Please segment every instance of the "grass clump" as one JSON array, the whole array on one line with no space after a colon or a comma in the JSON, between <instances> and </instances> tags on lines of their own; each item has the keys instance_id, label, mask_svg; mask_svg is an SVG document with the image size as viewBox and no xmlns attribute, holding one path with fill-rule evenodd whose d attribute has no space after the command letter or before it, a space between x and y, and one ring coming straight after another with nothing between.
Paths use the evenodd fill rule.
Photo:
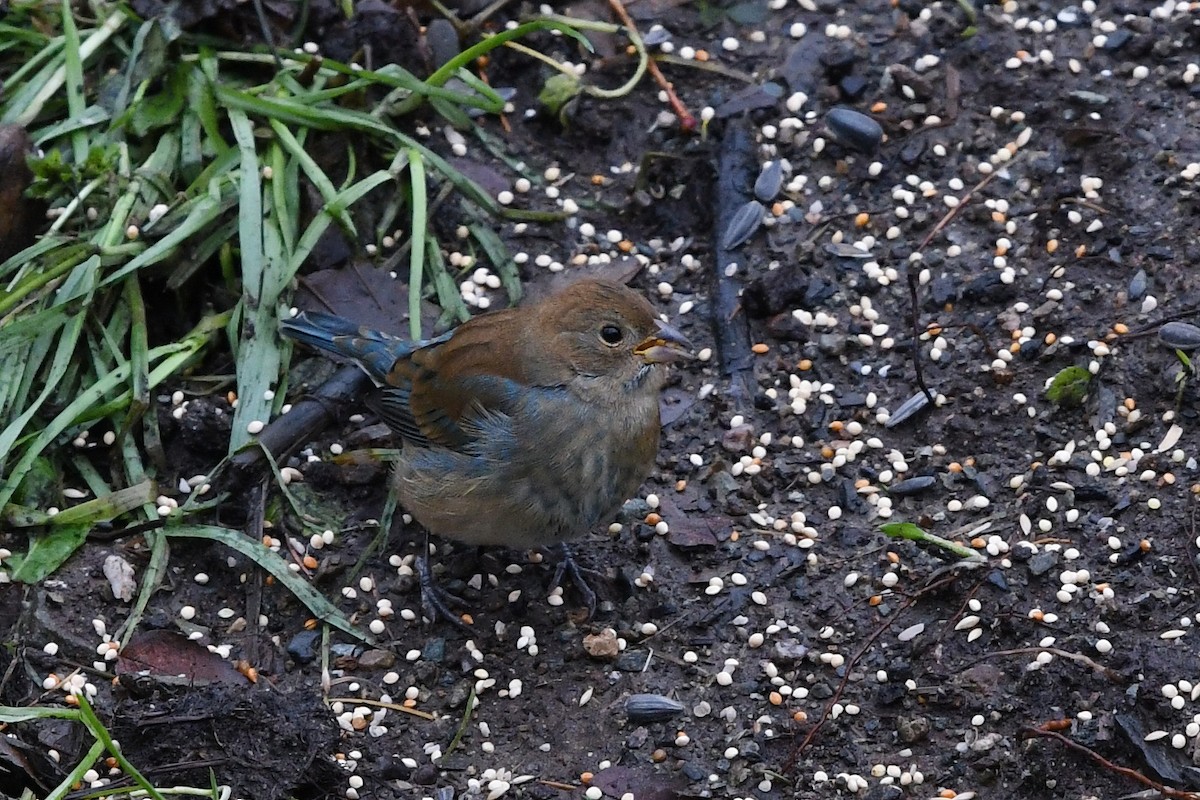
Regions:
<instances>
[{"instance_id":1,"label":"grass clump","mask_svg":"<svg viewBox=\"0 0 1200 800\"><path fill-rule=\"evenodd\" d=\"M575 33L559 22L533 21L482 40L423 80L395 64L370 71L310 54L228 50L179 30L170 20L141 20L121 4L96 2L85 8L65 1L16 3L0 28L0 125L23 127L35 148L29 197L49 209L50 224L0 265L0 509L29 521L62 505L63 476L99 499L173 477L154 409L155 392L190 381L205 391L225 389L234 402L228 453L251 444L256 424L280 413L288 354L274 331L298 273L332 225L350 243L369 243L402 226L411 233L401 252L407 256L412 335L421 335L418 303L423 292L433 292L447 315L466 318L455 275L448 275L431 217L438 205L455 201L484 253L515 290L515 267L479 220L514 215L406 129L414 112L439 115L444 124L469 126L472 114L501 112L504 99L465 68L473 57L541 29ZM92 526L112 519L110 502L85 519L41 527L44 536L69 536L23 567L22 578L36 580L58 567ZM205 377L191 374L210 354L227 348L231 355L227 372ZM320 136L341 143L336 172L310 154ZM121 508L151 522L164 514L163 504L142 490L137 509ZM103 439L113 455L103 469L86 452Z\"/></svg>"}]
</instances>

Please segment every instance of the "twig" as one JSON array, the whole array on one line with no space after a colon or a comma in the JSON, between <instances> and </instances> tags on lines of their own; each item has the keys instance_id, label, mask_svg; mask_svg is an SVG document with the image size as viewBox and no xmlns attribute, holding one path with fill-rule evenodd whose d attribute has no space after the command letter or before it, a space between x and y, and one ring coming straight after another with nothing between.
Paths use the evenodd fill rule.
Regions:
<instances>
[{"instance_id":1,"label":"twig","mask_svg":"<svg viewBox=\"0 0 1200 800\"><path fill-rule=\"evenodd\" d=\"M662 73L653 59L648 59L647 70L665 92L669 103L673 111L679 119L681 128L685 131L690 132L695 130L697 125L696 119L676 95L671 84ZM631 38L636 37L640 42L640 35L637 31L636 25L626 10L622 0L609 0L610 5L625 27Z\"/></svg>"},{"instance_id":2,"label":"twig","mask_svg":"<svg viewBox=\"0 0 1200 800\"><path fill-rule=\"evenodd\" d=\"M910 264L907 273L907 281L910 298L910 321L913 332L913 339L911 356L914 368L914 376L919 387L931 404L935 404L935 398L925 383L921 366L920 345L918 281L914 265ZM963 196L959 199L959 203L948 211L928 233L917 248L915 253L921 253L938 233L945 228L974 195L994 179L998 172L994 171L986 176Z\"/></svg>"},{"instance_id":3,"label":"twig","mask_svg":"<svg viewBox=\"0 0 1200 800\"><path fill-rule=\"evenodd\" d=\"M1022 729L1022 738L1042 737L1054 739L1071 749L1083 754L1103 767L1143 785L1150 787L1164 796L1178 800L1200 800L1200 794L1194 792L1178 790L1157 782L1132 769L1115 764L1093 750L1071 739L1044 726Z\"/></svg>"},{"instance_id":4,"label":"twig","mask_svg":"<svg viewBox=\"0 0 1200 800\"><path fill-rule=\"evenodd\" d=\"M281 73L285 70L274 40L266 14L262 0L255 0L253 5L263 38L274 59L277 71Z\"/></svg>"},{"instance_id":5,"label":"twig","mask_svg":"<svg viewBox=\"0 0 1200 800\"><path fill-rule=\"evenodd\" d=\"M972 196L987 186L1000 172L994 171L986 176L963 196L959 200L958 205L948 211L925 237L917 248L917 252L921 252L944 227L949 223L970 200Z\"/></svg>"},{"instance_id":6,"label":"twig","mask_svg":"<svg viewBox=\"0 0 1200 800\"><path fill-rule=\"evenodd\" d=\"M1190 539L1200 551L1200 539L1196 536L1197 528L1196 522L1197 514L1196 506L1193 504L1189 515ZM1195 557L1188 559L1191 566L1195 580L1196 585L1200 586L1200 558Z\"/></svg>"},{"instance_id":7,"label":"twig","mask_svg":"<svg viewBox=\"0 0 1200 800\"><path fill-rule=\"evenodd\" d=\"M1025 647L988 653L972 663L972 665L993 658L1013 655L1034 654L1045 652L1084 664L1115 683L1128 683L1128 681L1116 671L1097 662L1083 654L1050 647Z\"/></svg>"},{"instance_id":8,"label":"twig","mask_svg":"<svg viewBox=\"0 0 1200 800\"><path fill-rule=\"evenodd\" d=\"M452 753L460 743L470 722L471 715L476 705L476 693L473 685L471 691L466 701L464 713L459 726L454 736L439 760L443 759Z\"/></svg>"},{"instance_id":9,"label":"twig","mask_svg":"<svg viewBox=\"0 0 1200 800\"><path fill-rule=\"evenodd\" d=\"M278 459L298 447L307 436L336 419L337 409L364 393L370 382L364 373L356 366L345 366L314 392L294 404L292 411L272 422L259 437L260 448L249 448L233 456L230 462L233 479L230 485L243 485L257 474L264 459L264 450Z\"/></svg>"},{"instance_id":10,"label":"twig","mask_svg":"<svg viewBox=\"0 0 1200 800\"><path fill-rule=\"evenodd\" d=\"M1119 337L1121 341L1128 340L1157 333L1162 326L1169 322L1176 321L1190 317L1200 312L1200 307L1193 306L1165 316L1155 321L1133 330Z\"/></svg>"},{"instance_id":11,"label":"twig","mask_svg":"<svg viewBox=\"0 0 1200 800\"><path fill-rule=\"evenodd\" d=\"M718 74L748 85L757 85L758 81L754 76L746 72L728 66L716 61L700 61L693 59L685 59L676 55L665 53L656 53L652 58L655 62Z\"/></svg>"},{"instance_id":12,"label":"twig","mask_svg":"<svg viewBox=\"0 0 1200 800\"><path fill-rule=\"evenodd\" d=\"M246 581L244 607L249 630L246 639L246 657L252 663L263 663L264 659L261 644L262 631L259 623L262 604L263 571L255 571L252 579ZM265 505L268 488L267 475L262 475L259 480L252 484L246 496L247 514L247 521L244 529L249 536L260 539L265 528Z\"/></svg>"},{"instance_id":13,"label":"twig","mask_svg":"<svg viewBox=\"0 0 1200 800\"><path fill-rule=\"evenodd\" d=\"M936 399L927 386L924 380L921 364L919 322L919 308L918 281L916 272L910 264L907 274L907 283L909 291L910 311L910 322L913 332L913 337L910 356L914 367L914 375L918 386L928 400L931 406L936 406Z\"/></svg>"},{"instance_id":14,"label":"twig","mask_svg":"<svg viewBox=\"0 0 1200 800\"><path fill-rule=\"evenodd\" d=\"M951 576L924 587L899 607L896 612L868 636L863 645L846 663L843 678L829 700L821 717L809 731L801 742L792 751L784 763L782 771L786 774L792 773L800 757L812 742L826 721L830 718L833 705L837 704L850 681L854 668L879 637L903 617L903 613L917 603L925 595L957 581L957 576Z\"/></svg>"},{"instance_id":15,"label":"twig","mask_svg":"<svg viewBox=\"0 0 1200 800\"><path fill-rule=\"evenodd\" d=\"M947 64L945 77L946 93L946 118L952 122L957 120L960 108L961 86L961 77L959 72L951 66Z\"/></svg>"},{"instance_id":16,"label":"twig","mask_svg":"<svg viewBox=\"0 0 1200 800\"><path fill-rule=\"evenodd\" d=\"M428 720L436 720L437 716L432 713L394 703L389 703L370 698L354 697L328 697L325 701L327 705L337 702L342 702L347 705L353 704L358 705L372 706L406 714Z\"/></svg>"},{"instance_id":17,"label":"twig","mask_svg":"<svg viewBox=\"0 0 1200 800\"><path fill-rule=\"evenodd\" d=\"M113 541L138 535L163 528L166 522L162 518L134 524L119 528L103 528L99 525L88 533L87 537L88 541Z\"/></svg>"},{"instance_id":18,"label":"twig","mask_svg":"<svg viewBox=\"0 0 1200 800\"><path fill-rule=\"evenodd\" d=\"M546 779L540 779L536 782L541 785L567 792L573 792L580 787L575 785Z\"/></svg>"}]
</instances>

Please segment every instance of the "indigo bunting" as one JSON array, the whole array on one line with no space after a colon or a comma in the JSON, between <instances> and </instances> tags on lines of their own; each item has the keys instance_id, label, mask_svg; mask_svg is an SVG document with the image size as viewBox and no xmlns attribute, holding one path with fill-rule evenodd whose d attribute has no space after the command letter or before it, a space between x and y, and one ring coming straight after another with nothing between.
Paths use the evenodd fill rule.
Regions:
<instances>
[{"instance_id":1,"label":"indigo bunting","mask_svg":"<svg viewBox=\"0 0 1200 800\"><path fill-rule=\"evenodd\" d=\"M690 356L690 344L680 332L659 320L647 299L621 284L598 280L582 280L533 305L486 313L437 338L412 342L357 326L344 318L304 311L280 325L284 335L356 362L380 388L373 406L403 442L392 484L402 506L432 534L471 544L529 548L562 543L567 557L554 577L557 584L566 566L592 608L594 599L564 543L612 517L624 501L636 492L654 463L660 440L659 395L667 362ZM455 620L432 590L427 564L418 559L424 599L445 617Z\"/></svg>"}]
</instances>

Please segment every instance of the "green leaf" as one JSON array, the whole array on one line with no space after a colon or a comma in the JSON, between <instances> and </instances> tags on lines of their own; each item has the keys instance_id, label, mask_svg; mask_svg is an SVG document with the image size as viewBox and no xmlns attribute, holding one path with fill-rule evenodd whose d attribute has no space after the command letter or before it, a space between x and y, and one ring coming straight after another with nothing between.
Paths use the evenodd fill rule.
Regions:
<instances>
[{"instance_id":1,"label":"green leaf","mask_svg":"<svg viewBox=\"0 0 1200 800\"><path fill-rule=\"evenodd\" d=\"M78 709L51 707L16 707L0 706L0 723L17 723L43 719L63 719L75 721L79 721L81 713Z\"/></svg>"},{"instance_id":2,"label":"green leaf","mask_svg":"<svg viewBox=\"0 0 1200 800\"><path fill-rule=\"evenodd\" d=\"M287 588L320 620L354 637L370 644L374 643L373 637L354 626L345 615L309 584L305 578L291 571L284 560L261 543L246 536L239 531L215 526L189 525L164 529L164 533L170 538L188 538L203 539L218 542L247 556Z\"/></svg>"},{"instance_id":3,"label":"green leaf","mask_svg":"<svg viewBox=\"0 0 1200 800\"><path fill-rule=\"evenodd\" d=\"M547 79L537 98L553 115L559 115L563 107L580 93L582 89L582 83L578 78L562 73L556 73Z\"/></svg>"},{"instance_id":4,"label":"green leaf","mask_svg":"<svg viewBox=\"0 0 1200 800\"><path fill-rule=\"evenodd\" d=\"M29 470L17 488L14 498L16 503L35 509L43 509L62 504L62 485L59 466L44 456L40 456L32 462Z\"/></svg>"},{"instance_id":5,"label":"green leaf","mask_svg":"<svg viewBox=\"0 0 1200 800\"><path fill-rule=\"evenodd\" d=\"M159 92L142 100L134 105L131 126L134 133L142 138L153 129L174 124L179 118L185 107L188 94L189 74L192 69L190 65L178 64L170 73L165 84Z\"/></svg>"},{"instance_id":6,"label":"green leaf","mask_svg":"<svg viewBox=\"0 0 1200 800\"><path fill-rule=\"evenodd\" d=\"M87 524L75 524L59 527L48 533L32 536L29 551L23 554L14 554L10 560L15 567L10 575L13 581L31 584L38 583L51 574L69 558L83 543L91 526Z\"/></svg>"},{"instance_id":7,"label":"green leaf","mask_svg":"<svg viewBox=\"0 0 1200 800\"><path fill-rule=\"evenodd\" d=\"M768 5L758 0L751 0L751 2L740 2L727 9L726 14L731 21L741 25L751 26L756 25L761 25L767 20Z\"/></svg>"},{"instance_id":8,"label":"green leaf","mask_svg":"<svg viewBox=\"0 0 1200 800\"><path fill-rule=\"evenodd\" d=\"M905 522L897 522L893 523L887 523L880 526L880 530L891 538L901 538L913 540L920 540L924 538L926 533L921 527L913 523Z\"/></svg>"},{"instance_id":9,"label":"green leaf","mask_svg":"<svg viewBox=\"0 0 1200 800\"><path fill-rule=\"evenodd\" d=\"M881 525L880 530L889 537L907 539L936 546L946 550L961 558L972 566L984 563L986 559L979 553L965 546L928 532L915 524L904 522L895 522Z\"/></svg>"},{"instance_id":10,"label":"green leaf","mask_svg":"<svg viewBox=\"0 0 1200 800\"><path fill-rule=\"evenodd\" d=\"M1077 366L1072 366L1064 369L1055 376L1045 393L1048 400L1053 404L1061 408L1070 408L1080 406L1086 396L1092 376L1086 368Z\"/></svg>"}]
</instances>

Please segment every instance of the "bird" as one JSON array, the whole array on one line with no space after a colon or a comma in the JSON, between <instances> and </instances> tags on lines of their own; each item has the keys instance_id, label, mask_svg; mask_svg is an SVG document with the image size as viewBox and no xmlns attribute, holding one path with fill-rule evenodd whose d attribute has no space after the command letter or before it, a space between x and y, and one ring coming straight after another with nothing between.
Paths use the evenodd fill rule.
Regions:
<instances>
[{"instance_id":1,"label":"bird","mask_svg":"<svg viewBox=\"0 0 1200 800\"><path fill-rule=\"evenodd\" d=\"M484 313L439 336L412 342L333 315L305 310L280 322L283 335L357 364L379 388L371 405L402 442L391 484L402 507L432 535L469 544L531 549L559 545L564 553L554 584L568 571L593 612L596 597L582 577L567 543L613 517L625 501L636 493L656 461L661 429L659 399L668 363L692 357L692 345L680 331L661 320L648 300L627 286L607 280L582 279L533 304ZM430 577L426 549L417 566L426 610L457 622Z\"/></svg>"}]
</instances>

